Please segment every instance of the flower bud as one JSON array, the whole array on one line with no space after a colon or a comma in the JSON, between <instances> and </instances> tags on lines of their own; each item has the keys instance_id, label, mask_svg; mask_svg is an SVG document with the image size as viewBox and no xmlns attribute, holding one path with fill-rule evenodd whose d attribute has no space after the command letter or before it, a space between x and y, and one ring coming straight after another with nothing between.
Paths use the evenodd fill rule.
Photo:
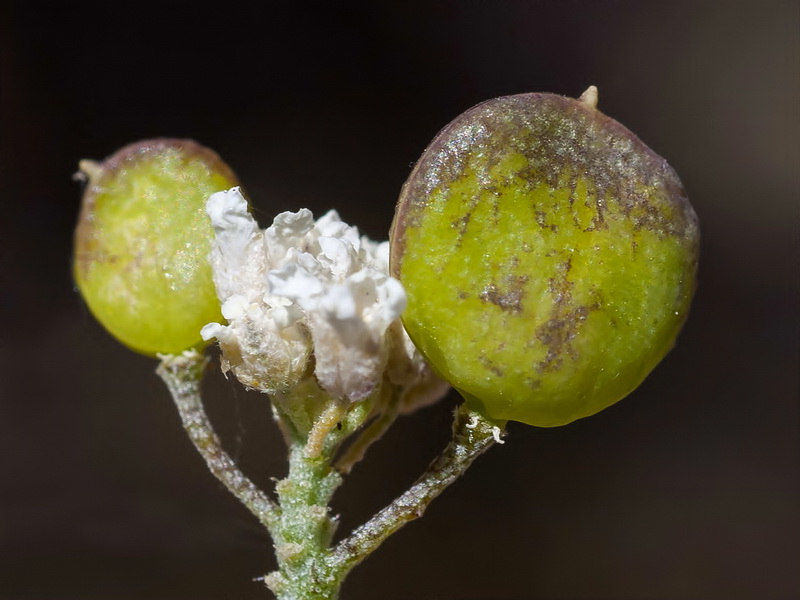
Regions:
<instances>
[{"instance_id":1,"label":"flower bud","mask_svg":"<svg viewBox=\"0 0 800 600\"><path fill-rule=\"evenodd\" d=\"M78 287L91 311L110 333L130 348L148 355L177 353L203 343L199 331L206 323L220 319L220 310L208 259L214 232L204 209L207 198L214 192L236 185L236 177L216 153L190 140L157 139L139 142L125 147L101 164L81 160L80 169L89 178L75 235L74 274Z\"/></svg>"},{"instance_id":2,"label":"flower bud","mask_svg":"<svg viewBox=\"0 0 800 600\"><path fill-rule=\"evenodd\" d=\"M416 165L400 194L391 237L391 273L402 282L409 300L402 320L412 340L436 370L462 393L468 403L490 419L519 421L538 426L558 426L600 411L633 391L671 348L688 312L695 282L699 232L696 216L674 171L631 132L596 109L596 88L590 88L579 101L549 94L523 94L486 101L456 118L436 136Z\"/></svg>"}]
</instances>

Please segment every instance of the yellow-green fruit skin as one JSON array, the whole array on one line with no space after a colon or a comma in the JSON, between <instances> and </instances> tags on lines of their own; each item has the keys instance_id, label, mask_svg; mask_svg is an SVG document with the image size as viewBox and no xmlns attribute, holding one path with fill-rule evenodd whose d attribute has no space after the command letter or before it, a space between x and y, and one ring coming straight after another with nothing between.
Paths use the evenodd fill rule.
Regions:
<instances>
[{"instance_id":1,"label":"yellow-green fruit skin","mask_svg":"<svg viewBox=\"0 0 800 600\"><path fill-rule=\"evenodd\" d=\"M629 131L588 103L549 94L523 94L490 100L464 113L438 134L417 163L401 193L392 229L391 271L405 286L409 301L402 320L412 340L437 371L464 395L466 402L492 420L517 420L535 426L557 426L597 413L630 393L668 352L686 318L695 285L699 238L698 221L678 178L670 166Z\"/></svg>"},{"instance_id":2,"label":"yellow-green fruit skin","mask_svg":"<svg viewBox=\"0 0 800 600\"><path fill-rule=\"evenodd\" d=\"M74 276L79 289L92 313L110 333L127 346L146 355L173 354L201 345L200 329L206 324L222 319L208 258L214 233L204 207L210 194L237 185L236 177L216 153L190 140L156 139L136 143L122 149L100 165L92 165L75 236Z\"/></svg>"}]
</instances>

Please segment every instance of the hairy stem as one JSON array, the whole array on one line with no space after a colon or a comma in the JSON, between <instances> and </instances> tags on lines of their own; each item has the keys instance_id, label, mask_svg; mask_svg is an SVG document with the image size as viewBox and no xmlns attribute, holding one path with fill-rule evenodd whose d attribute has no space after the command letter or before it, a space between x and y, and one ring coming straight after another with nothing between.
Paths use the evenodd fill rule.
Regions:
<instances>
[{"instance_id":1,"label":"hairy stem","mask_svg":"<svg viewBox=\"0 0 800 600\"><path fill-rule=\"evenodd\" d=\"M370 403L365 402L346 407L320 390L313 394L311 406L323 407L314 417L287 398L276 403L276 414L282 422L289 444L289 474L275 486L280 505L272 500L243 474L223 448L204 410L199 386L208 360L194 350L179 356L164 356L157 372L169 389L188 435L212 472L266 527L274 540L279 569L263 579L279 600L336 600L342 583L351 569L379 547L382 542L405 524L421 516L429 504L464 472L478 456L500 439L501 428L462 405L455 413L452 442L411 488L333 548L331 544L337 522L327 505L343 478L330 464L340 444L362 426L371 412ZM362 442L367 445L386 425L381 422L376 431L369 431Z\"/></svg>"},{"instance_id":2,"label":"hairy stem","mask_svg":"<svg viewBox=\"0 0 800 600\"><path fill-rule=\"evenodd\" d=\"M366 401L350 405L331 397L318 387L308 386L297 399L285 394L278 399L276 413L289 433L289 471L286 477L277 483L276 488L281 508L281 515L272 532L279 569L265 577L264 582L279 600L336 600L342 581L341 573L330 567L330 547L338 519L330 514L329 503L334 493L342 482L342 477L331 465L333 457L343 441L361 427L371 412L371 402ZM317 414L313 417L304 409L312 406Z\"/></svg>"},{"instance_id":3,"label":"hairy stem","mask_svg":"<svg viewBox=\"0 0 800 600\"><path fill-rule=\"evenodd\" d=\"M452 440L441 456L434 461L423 476L407 491L357 529L347 538L341 541L330 555L330 564L341 577L375 550L386 539L405 524L422 516L429 503L440 494L461 475L465 472L474 460L500 439L502 429L462 404L456 411L454 423Z\"/></svg>"},{"instance_id":4,"label":"hairy stem","mask_svg":"<svg viewBox=\"0 0 800 600\"><path fill-rule=\"evenodd\" d=\"M242 473L233 460L225 451L209 420L204 408L201 395L201 381L208 359L196 351L190 351L180 355L163 356L157 372L168 387L177 408L185 430L215 477L252 512L271 533L280 518L280 507Z\"/></svg>"},{"instance_id":5,"label":"hairy stem","mask_svg":"<svg viewBox=\"0 0 800 600\"><path fill-rule=\"evenodd\" d=\"M276 487L282 510L281 518L275 530L274 541L279 570L265 577L265 583L280 600L333 600L338 597L341 581L327 564L330 544L337 524L328 507L331 497L341 482L341 477L330 465L330 456L326 454L310 455L303 444L295 444L289 450L289 472L286 478L278 482Z\"/></svg>"}]
</instances>

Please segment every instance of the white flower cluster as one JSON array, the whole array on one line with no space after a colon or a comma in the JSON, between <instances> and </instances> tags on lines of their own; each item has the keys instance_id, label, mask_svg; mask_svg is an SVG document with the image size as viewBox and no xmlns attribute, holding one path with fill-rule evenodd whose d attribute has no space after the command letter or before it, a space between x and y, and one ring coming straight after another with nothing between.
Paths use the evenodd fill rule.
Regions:
<instances>
[{"instance_id":1,"label":"white flower cluster","mask_svg":"<svg viewBox=\"0 0 800 600\"><path fill-rule=\"evenodd\" d=\"M374 243L343 222L334 210L315 221L309 209L277 214L272 225L262 232L248 210L247 202L237 187L211 195L206 206L217 237L210 257L216 288L227 324L211 323L202 328L203 340L218 339L223 353L223 369L232 371L244 385L270 393L286 391L310 375L310 363L319 386L332 396L353 402L365 399L378 389L385 375L395 384L428 389L425 402L441 396L445 386L432 384L434 378L398 321L407 301L402 285L388 274L388 243Z\"/></svg>"}]
</instances>

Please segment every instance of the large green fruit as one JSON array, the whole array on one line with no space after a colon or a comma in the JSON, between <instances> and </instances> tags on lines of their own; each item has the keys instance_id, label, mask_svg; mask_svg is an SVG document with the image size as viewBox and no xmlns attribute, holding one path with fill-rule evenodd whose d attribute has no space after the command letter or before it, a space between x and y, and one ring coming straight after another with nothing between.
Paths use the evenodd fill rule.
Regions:
<instances>
[{"instance_id":1,"label":"large green fruit","mask_svg":"<svg viewBox=\"0 0 800 600\"><path fill-rule=\"evenodd\" d=\"M402 319L411 338L437 371L462 393L468 403L491 419L519 421L538 426L558 426L597 412L623 398L638 385L671 348L687 315L695 283L699 233L696 216L673 169L626 128L597 110L591 90L580 101L549 94L524 94L499 98L480 104L455 119L436 136L416 165L401 192L392 231L391 270L408 292L408 306Z\"/></svg>"},{"instance_id":2,"label":"large green fruit","mask_svg":"<svg viewBox=\"0 0 800 600\"><path fill-rule=\"evenodd\" d=\"M200 330L206 323L222 320L208 259L214 234L204 206L210 194L237 185L236 177L216 153L190 140L157 139L139 142L125 147L101 164L82 160L81 169L89 176L75 237L74 277L90 310L109 332L130 348L148 355L177 353L202 343Z\"/></svg>"}]
</instances>

